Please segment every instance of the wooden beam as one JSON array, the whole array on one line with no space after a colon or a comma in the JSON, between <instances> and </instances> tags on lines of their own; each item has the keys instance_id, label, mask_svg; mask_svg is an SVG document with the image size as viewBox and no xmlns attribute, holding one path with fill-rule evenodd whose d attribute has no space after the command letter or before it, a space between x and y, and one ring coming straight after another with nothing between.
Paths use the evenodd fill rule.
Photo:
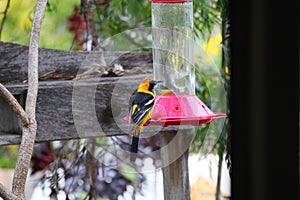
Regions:
<instances>
[{"instance_id":1,"label":"wooden beam","mask_svg":"<svg viewBox=\"0 0 300 200\"><path fill-rule=\"evenodd\" d=\"M124 120L122 124L122 117L126 116L128 109L128 99L134 89L140 80L146 76L151 76L152 68L152 53L105 52L103 53L97 52L67 51L44 49L40 49L39 88L36 113L38 126L36 142L69 139L75 139L85 137L110 136L124 134L128 128ZM0 42L0 82L3 83L22 104L27 92L27 63L28 47L16 44ZM18 119L3 99L0 99L0 145L15 144L20 143L21 128ZM88 95L83 94L82 98L76 99L85 107L90 99L95 99L95 105L89 105L95 108L96 118L99 122L97 127L93 127L94 124L90 124L88 119L81 125L85 127L86 132L82 133L81 126L74 122L74 114L73 110L74 102L74 91L83 91L83 93L95 87L95 92ZM117 88L120 92L114 92ZM113 113L111 109L113 103ZM100 127L101 131L96 129Z\"/></svg>"},{"instance_id":2,"label":"wooden beam","mask_svg":"<svg viewBox=\"0 0 300 200\"><path fill-rule=\"evenodd\" d=\"M72 51L58 50L42 48L39 48L39 80L69 80L74 79L79 69L88 61L99 61L100 52ZM0 42L0 81L2 84L19 82L26 82L27 78L28 52L28 46L26 46L12 43ZM114 68L115 64L120 64L124 70L124 75L132 74L151 73L152 71L152 52L116 52L104 51L103 55L106 66L101 66L102 70L98 72L97 76L108 76L114 74L105 74L100 72L105 72L104 69L109 70Z\"/></svg>"},{"instance_id":3,"label":"wooden beam","mask_svg":"<svg viewBox=\"0 0 300 200\"><path fill-rule=\"evenodd\" d=\"M93 79L82 81L79 86L75 80L53 81L48 81L40 82L39 89L36 114L37 116L38 130L36 140L37 142L46 141L68 139L75 139L83 137L108 136L125 134L115 122L114 118L121 118L126 116L126 112L128 105L128 99L126 99L126 95L120 97L120 101L117 108L115 107L115 113L120 114L117 116L113 116L111 110L111 98L113 89L119 78L104 78L99 82ZM80 133L76 130L76 124L74 124L74 114L72 109L73 97L73 91L75 83L78 90L88 90L94 84L97 88L93 97L92 93L90 97L83 96L81 102L77 102L84 106L89 103L87 98L95 98L95 103L94 107L96 111L96 116L88 116L97 118L103 131L96 131L92 124L86 124L85 130L88 132ZM6 105L6 103L1 103L1 112L4 119L1 120L0 145L20 143L20 124L15 115ZM25 95L27 91L27 84L13 84L6 87L14 94L22 95L22 93ZM129 88L136 84L137 76L134 76L136 79L126 80L126 85L122 82L124 86L124 91L129 90ZM85 113L85 110L80 111ZM9 134L10 136L6 139Z\"/></svg>"}]
</instances>

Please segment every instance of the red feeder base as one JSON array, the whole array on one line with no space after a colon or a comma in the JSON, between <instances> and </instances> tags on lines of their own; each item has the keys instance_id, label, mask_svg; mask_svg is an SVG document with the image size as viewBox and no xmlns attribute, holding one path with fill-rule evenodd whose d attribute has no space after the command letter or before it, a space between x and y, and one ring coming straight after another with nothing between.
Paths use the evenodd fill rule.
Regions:
<instances>
[{"instance_id":1,"label":"red feeder base","mask_svg":"<svg viewBox=\"0 0 300 200\"><path fill-rule=\"evenodd\" d=\"M165 127L172 125L190 125L197 126L201 124L206 124L211 123L214 119L227 117L227 115L223 113L215 113L210 110L197 96L193 95L181 95L169 94L167 95L157 95L156 98L153 112L151 118L146 125L162 126ZM128 121L129 117L122 118Z\"/></svg>"}]
</instances>

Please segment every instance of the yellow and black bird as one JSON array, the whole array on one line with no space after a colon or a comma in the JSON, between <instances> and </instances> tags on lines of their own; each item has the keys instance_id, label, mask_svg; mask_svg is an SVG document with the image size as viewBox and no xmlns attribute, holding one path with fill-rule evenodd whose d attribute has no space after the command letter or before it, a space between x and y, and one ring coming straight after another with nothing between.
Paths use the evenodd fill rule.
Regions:
<instances>
[{"instance_id":1,"label":"yellow and black bird","mask_svg":"<svg viewBox=\"0 0 300 200\"><path fill-rule=\"evenodd\" d=\"M133 135L131 147L131 154L130 161L133 162L135 161L138 147L139 137L142 129L145 124L151 117L155 100L155 95L153 90L156 85L157 84L162 81L155 81L151 78L145 78L139 85L137 89L135 90L130 98L129 103L130 129L130 133L133 133Z\"/></svg>"}]
</instances>

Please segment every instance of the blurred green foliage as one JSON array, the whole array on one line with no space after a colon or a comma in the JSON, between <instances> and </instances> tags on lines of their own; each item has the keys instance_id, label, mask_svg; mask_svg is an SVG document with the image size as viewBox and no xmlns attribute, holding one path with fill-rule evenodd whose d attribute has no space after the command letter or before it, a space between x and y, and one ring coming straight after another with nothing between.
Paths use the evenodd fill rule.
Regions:
<instances>
[{"instance_id":1,"label":"blurred green foliage","mask_svg":"<svg viewBox=\"0 0 300 200\"><path fill-rule=\"evenodd\" d=\"M73 14L74 5L79 5L81 1L77 0L65 0L61 1L57 0L49 0L48 3L42 25L39 46L42 47L60 49L70 49L72 42L73 38L73 34L68 31L67 18ZM13 0L10 3L10 4L4 25L2 34L1 41L7 42L11 42L25 45L29 44L30 31L33 18L36 0L31 1ZM6 5L7 0L3 0L5 1L0 1L0 11L3 11ZM3 15L0 15L0 19L2 22Z\"/></svg>"},{"instance_id":2,"label":"blurred green foliage","mask_svg":"<svg viewBox=\"0 0 300 200\"><path fill-rule=\"evenodd\" d=\"M15 166L17 158L18 153L19 145L11 145L7 146L0 146L0 168L15 168Z\"/></svg>"},{"instance_id":3,"label":"blurred green foliage","mask_svg":"<svg viewBox=\"0 0 300 200\"><path fill-rule=\"evenodd\" d=\"M117 0L95 0L91 1L92 19L96 26L96 31L100 42L107 38L129 29L145 27L151 27L151 0L139 0L135 1L129 0L125 0L121 1ZM75 11L75 6L79 7L81 16L87 14L82 5L83 0L66 0L62 1L56 0L49 0L48 3L42 26L39 46L47 48L62 49L68 50L72 47L74 36L68 29L69 23L68 18L73 16ZM29 44L30 30L34 12L36 0L30 1L15 0L10 2L10 6L7 14L2 33L1 41L10 42L27 45ZM194 10L194 32L196 37L203 38L207 37L207 33L211 33L215 29L215 24L219 22L218 12L215 8L217 0L193 0ZM8 0L0 1L0 11L4 10ZM0 15L0 21L2 21L4 15Z\"/></svg>"}]
</instances>

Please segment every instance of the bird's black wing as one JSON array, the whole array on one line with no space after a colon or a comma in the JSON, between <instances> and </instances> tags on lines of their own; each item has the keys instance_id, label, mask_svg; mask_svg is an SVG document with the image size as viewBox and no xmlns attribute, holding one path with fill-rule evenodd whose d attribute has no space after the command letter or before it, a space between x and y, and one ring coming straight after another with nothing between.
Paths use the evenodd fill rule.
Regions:
<instances>
[{"instance_id":1,"label":"bird's black wing","mask_svg":"<svg viewBox=\"0 0 300 200\"><path fill-rule=\"evenodd\" d=\"M132 94L129 100L129 111L131 114L132 105L133 107L133 102L135 98L137 93L137 88Z\"/></svg>"},{"instance_id":2,"label":"bird's black wing","mask_svg":"<svg viewBox=\"0 0 300 200\"><path fill-rule=\"evenodd\" d=\"M151 110L154 104L154 96L150 95L150 94L138 92L138 93L135 94L135 97L132 103L132 105L130 111L130 117L132 123L133 121L136 125L140 124L147 115Z\"/></svg>"}]
</instances>

